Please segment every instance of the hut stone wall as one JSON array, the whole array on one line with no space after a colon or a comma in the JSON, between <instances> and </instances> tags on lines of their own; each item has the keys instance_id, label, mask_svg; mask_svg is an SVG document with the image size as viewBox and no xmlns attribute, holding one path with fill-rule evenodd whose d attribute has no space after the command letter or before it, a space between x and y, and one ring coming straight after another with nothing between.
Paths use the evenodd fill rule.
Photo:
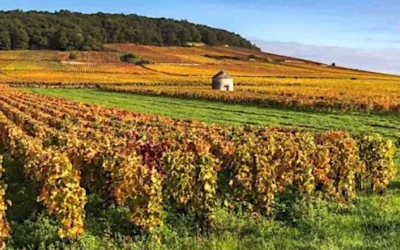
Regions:
<instances>
[{"instance_id":1,"label":"hut stone wall","mask_svg":"<svg viewBox=\"0 0 400 250\"><path fill-rule=\"evenodd\" d=\"M212 89L216 90L229 91L234 91L234 84L233 79L219 79L217 78L212 80Z\"/></svg>"}]
</instances>

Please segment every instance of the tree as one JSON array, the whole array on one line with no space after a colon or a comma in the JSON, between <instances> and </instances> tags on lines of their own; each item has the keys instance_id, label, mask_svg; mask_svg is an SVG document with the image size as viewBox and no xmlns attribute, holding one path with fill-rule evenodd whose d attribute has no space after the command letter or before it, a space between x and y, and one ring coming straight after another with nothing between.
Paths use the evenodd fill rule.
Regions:
<instances>
[{"instance_id":1,"label":"tree","mask_svg":"<svg viewBox=\"0 0 400 250\"><path fill-rule=\"evenodd\" d=\"M23 24L19 20L15 20L10 26L10 31L11 47L13 49L28 49L29 47L29 41L30 39L26 30Z\"/></svg>"},{"instance_id":2,"label":"tree","mask_svg":"<svg viewBox=\"0 0 400 250\"><path fill-rule=\"evenodd\" d=\"M161 32L163 40L164 45L169 45L167 46L176 45L180 45L180 42L178 38L177 32L178 28L177 25L169 23L167 23L161 27Z\"/></svg>"},{"instance_id":3,"label":"tree","mask_svg":"<svg viewBox=\"0 0 400 250\"><path fill-rule=\"evenodd\" d=\"M63 10L54 13L35 11L24 12L20 10L15 11L0 11L0 49L44 49L67 50L101 50L104 43L134 43L150 45L167 45L184 46L189 42L204 42L211 45L220 45L225 44L248 48L257 48L247 40L236 34L223 30L201 25L197 25L184 20L179 21L171 19L161 18L150 18L134 15L112 14L99 13L95 14L84 14Z\"/></svg>"},{"instance_id":4,"label":"tree","mask_svg":"<svg viewBox=\"0 0 400 250\"><path fill-rule=\"evenodd\" d=\"M207 31L203 37L203 42L209 45L217 45L218 43L218 41L215 33L214 33Z\"/></svg>"},{"instance_id":5,"label":"tree","mask_svg":"<svg viewBox=\"0 0 400 250\"><path fill-rule=\"evenodd\" d=\"M32 34L30 36L29 45L30 49L45 49L49 46L48 45L49 42L47 37L40 34L39 30L34 30Z\"/></svg>"},{"instance_id":6,"label":"tree","mask_svg":"<svg viewBox=\"0 0 400 250\"><path fill-rule=\"evenodd\" d=\"M69 41L67 37L66 31L62 29L60 29L55 34L52 40L52 48L54 49L63 50L67 50L67 49L69 45Z\"/></svg>"},{"instance_id":7,"label":"tree","mask_svg":"<svg viewBox=\"0 0 400 250\"><path fill-rule=\"evenodd\" d=\"M85 39L82 33L81 32L77 32L71 31L70 36L71 34L70 40L72 44L73 44L76 49L81 49L86 45L85 43Z\"/></svg>"},{"instance_id":8,"label":"tree","mask_svg":"<svg viewBox=\"0 0 400 250\"><path fill-rule=\"evenodd\" d=\"M193 41L192 36L191 38L191 33L187 28L183 27L178 33L178 36L180 41L180 45L186 45L187 43L188 42Z\"/></svg>"},{"instance_id":9,"label":"tree","mask_svg":"<svg viewBox=\"0 0 400 250\"><path fill-rule=\"evenodd\" d=\"M192 42L201 42L202 40L202 36L198 29L195 27L191 27L191 37Z\"/></svg>"},{"instance_id":10,"label":"tree","mask_svg":"<svg viewBox=\"0 0 400 250\"><path fill-rule=\"evenodd\" d=\"M9 33L8 30L0 30L0 50L10 50L11 48L11 38Z\"/></svg>"}]
</instances>

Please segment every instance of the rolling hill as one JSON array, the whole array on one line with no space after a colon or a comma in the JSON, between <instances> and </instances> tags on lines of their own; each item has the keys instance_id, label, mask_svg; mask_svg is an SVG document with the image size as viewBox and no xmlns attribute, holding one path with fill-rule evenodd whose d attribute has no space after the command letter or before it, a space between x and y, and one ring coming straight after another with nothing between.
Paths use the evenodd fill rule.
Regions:
<instances>
[{"instance_id":1,"label":"rolling hill","mask_svg":"<svg viewBox=\"0 0 400 250\"><path fill-rule=\"evenodd\" d=\"M255 85L262 84L274 78L281 79L301 79L305 78L316 79L320 78L335 79L374 79L397 80L399 77L375 73L328 66L320 63L247 49L221 46L187 47L166 47L125 44L106 44L105 48L109 51L88 52L80 51L0 51L0 81L4 83L28 83L63 84L169 84L208 84L210 77L222 69L226 70L234 77L238 85ZM144 59L146 63L142 65L121 62L121 56L131 52Z\"/></svg>"},{"instance_id":2,"label":"rolling hill","mask_svg":"<svg viewBox=\"0 0 400 250\"><path fill-rule=\"evenodd\" d=\"M367 111L391 111L398 112L400 108L400 100L399 89L400 77L376 73L330 66L315 62L252 50L225 46L179 47L167 47L125 44L105 44L106 51L91 52L74 51L0 51L0 82L15 86L92 87L101 87L109 91L203 99L237 103L245 103L292 108L331 109L346 111L350 110ZM230 94L212 91L210 87L211 77L221 70L226 70L235 80L235 92ZM140 64L122 62L121 57L131 53L142 60Z\"/></svg>"},{"instance_id":3,"label":"rolling hill","mask_svg":"<svg viewBox=\"0 0 400 250\"><path fill-rule=\"evenodd\" d=\"M151 18L137 15L111 14L104 13L86 14L64 10L56 12L32 11L25 12L18 10L13 11L0 11L0 50L18 50L23 49L42 50L46 49L59 50L102 50L103 43L132 43L167 46L185 46L189 43L204 43L210 45L229 45L246 48L258 49L254 44L239 35L225 30L192 23L185 20L178 20L162 18Z\"/></svg>"}]
</instances>

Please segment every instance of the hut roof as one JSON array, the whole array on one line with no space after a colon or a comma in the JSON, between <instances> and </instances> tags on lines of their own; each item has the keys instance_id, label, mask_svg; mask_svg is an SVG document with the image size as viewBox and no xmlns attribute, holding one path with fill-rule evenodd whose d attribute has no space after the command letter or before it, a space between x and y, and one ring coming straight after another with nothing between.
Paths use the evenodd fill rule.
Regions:
<instances>
[{"instance_id":1,"label":"hut roof","mask_svg":"<svg viewBox=\"0 0 400 250\"><path fill-rule=\"evenodd\" d=\"M231 77L228 73L224 71L220 71L220 72L216 74L213 78L214 79L231 79Z\"/></svg>"}]
</instances>

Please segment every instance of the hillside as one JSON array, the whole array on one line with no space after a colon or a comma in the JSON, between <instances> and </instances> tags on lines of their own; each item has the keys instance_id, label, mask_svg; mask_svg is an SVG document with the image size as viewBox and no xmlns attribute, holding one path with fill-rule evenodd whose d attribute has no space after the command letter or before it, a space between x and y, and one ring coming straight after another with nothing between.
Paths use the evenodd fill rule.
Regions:
<instances>
[{"instance_id":1,"label":"hillside","mask_svg":"<svg viewBox=\"0 0 400 250\"><path fill-rule=\"evenodd\" d=\"M67 84L77 85L82 84L107 84L188 85L204 86L209 84L210 79L217 71L226 70L234 77L236 85L245 86L278 84L283 81L297 83L302 79L316 80L320 79L337 80L368 80L371 84L381 80L397 82L400 78L395 76L330 66L315 62L247 49L221 46L187 47L167 47L126 44L105 44L104 46L108 51L38 51L21 50L17 51L0 51L0 83L12 83ZM127 54L134 54L146 63L139 65L122 62L120 57Z\"/></svg>"},{"instance_id":2,"label":"hillside","mask_svg":"<svg viewBox=\"0 0 400 250\"><path fill-rule=\"evenodd\" d=\"M96 87L100 85L108 91L125 92L149 95L159 95L195 99L204 99L235 103L246 103L279 107L338 110L377 111L399 112L400 108L400 77L370 72L334 67L314 62L251 50L221 46L189 47L164 47L127 44L106 44L105 46L109 51L90 52L76 51L0 51L0 83L12 84L14 86L31 86ZM230 94L212 91L210 87L211 77L221 70L226 70L234 79L236 91ZM121 62L121 57L131 53L144 62L140 64Z\"/></svg>"},{"instance_id":3,"label":"hillside","mask_svg":"<svg viewBox=\"0 0 400 250\"><path fill-rule=\"evenodd\" d=\"M168 47L146 46L131 44L106 44L104 47L113 51L136 54L152 64L151 68L155 69L159 69L159 64L162 72L180 75L210 75L220 68L230 71L232 75L241 76L268 76L291 77L340 77L365 76L386 76L383 74L352 69L348 69L343 67L332 67L322 63L281 55L247 49L224 46L184 47ZM161 65L169 65L167 70Z\"/></svg>"},{"instance_id":4,"label":"hillside","mask_svg":"<svg viewBox=\"0 0 400 250\"><path fill-rule=\"evenodd\" d=\"M375 79L398 80L398 77L368 72L358 71L337 67L333 67L318 63L295 58L276 55L248 49L218 46L190 47L165 47L128 44L105 44L105 48L110 51L87 52L79 51L0 51L0 82L7 83L19 83L80 84L84 83L91 84L107 83L116 84L185 84L208 85L211 77L220 70L226 70L234 77L237 85L264 85L269 82L278 82L284 79L288 81L305 78L316 79L320 78L337 79ZM121 62L121 56L132 53L148 63L141 65Z\"/></svg>"},{"instance_id":5,"label":"hillside","mask_svg":"<svg viewBox=\"0 0 400 250\"><path fill-rule=\"evenodd\" d=\"M210 45L226 45L254 49L259 49L249 41L237 34L224 30L191 23L185 20L177 20L162 18L150 18L133 14L129 15L100 13L92 14L85 14L63 10L55 13L35 11L24 12L18 10L14 11L0 11L0 50L14 50L23 49L42 50L46 49L57 50L101 50L104 43L133 43L149 45L170 46L185 46L189 43L202 43Z\"/></svg>"}]
</instances>

